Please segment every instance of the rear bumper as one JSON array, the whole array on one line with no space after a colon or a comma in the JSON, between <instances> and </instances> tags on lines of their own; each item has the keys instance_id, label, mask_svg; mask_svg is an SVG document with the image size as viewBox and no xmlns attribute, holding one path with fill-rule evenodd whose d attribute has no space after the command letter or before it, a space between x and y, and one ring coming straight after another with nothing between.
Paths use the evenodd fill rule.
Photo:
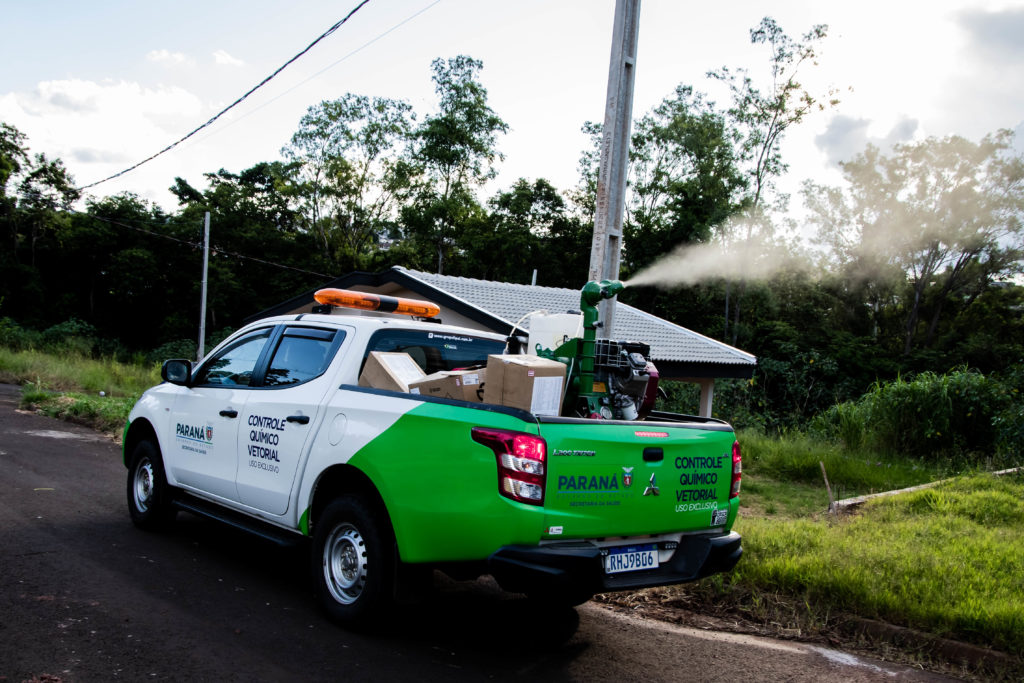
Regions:
<instances>
[{"instance_id":1,"label":"rear bumper","mask_svg":"<svg viewBox=\"0 0 1024 683\"><path fill-rule=\"evenodd\" d=\"M589 542L570 542L541 546L506 546L493 553L488 560L488 570L506 591L557 595L562 592L575 594L614 591L689 582L714 574L731 570L742 556L741 537L737 532L683 536L672 556L656 569L605 575L601 548Z\"/></svg>"}]
</instances>

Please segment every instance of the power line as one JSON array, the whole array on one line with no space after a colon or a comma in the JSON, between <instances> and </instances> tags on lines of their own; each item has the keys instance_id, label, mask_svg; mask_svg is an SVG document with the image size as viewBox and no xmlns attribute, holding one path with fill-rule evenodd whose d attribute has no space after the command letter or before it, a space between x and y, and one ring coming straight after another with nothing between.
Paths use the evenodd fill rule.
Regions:
<instances>
[{"instance_id":1,"label":"power line","mask_svg":"<svg viewBox=\"0 0 1024 683\"><path fill-rule=\"evenodd\" d=\"M178 243L192 249L200 249L203 245L199 242L193 242L136 226L122 221L72 209L61 209L62 211L97 220L112 225L128 229L151 236ZM286 265L222 249L212 244L211 250L217 254L221 254L239 259L251 261L279 268L330 279L336 276ZM147 223L153 225L164 225L153 221Z\"/></svg>"},{"instance_id":2,"label":"power line","mask_svg":"<svg viewBox=\"0 0 1024 683\"><path fill-rule=\"evenodd\" d=\"M199 139L205 140L240 122L317 77L358 53L411 21L440 3L442 0L434 0L434 2L419 10L380 34L351 51L337 60L286 90L221 127L216 131L212 131L204 137Z\"/></svg>"},{"instance_id":3,"label":"power line","mask_svg":"<svg viewBox=\"0 0 1024 683\"><path fill-rule=\"evenodd\" d=\"M180 139L145 159L115 174L95 182L76 188L80 191L93 187L126 174L174 148L214 122L227 112L242 102L250 95L275 77L287 67L306 53L322 40L330 35L343 25L370 0L363 0L343 18L328 29L305 48L290 59L259 83L203 124L196 128Z\"/></svg>"},{"instance_id":4,"label":"power line","mask_svg":"<svg viewBox=\"0 0 1024 683\"><path fill-rule=\"evenodd\" d=\"M117 220L80 212L74 212L110 224L180 243L194 249L202 249L202 244L198 242L192 242L130 225ZM263 264L325 278L333 278L333 276L313 271L277 263L227 250L211 245L211 251L216 253Z\"/></svg>"}]
</instances>

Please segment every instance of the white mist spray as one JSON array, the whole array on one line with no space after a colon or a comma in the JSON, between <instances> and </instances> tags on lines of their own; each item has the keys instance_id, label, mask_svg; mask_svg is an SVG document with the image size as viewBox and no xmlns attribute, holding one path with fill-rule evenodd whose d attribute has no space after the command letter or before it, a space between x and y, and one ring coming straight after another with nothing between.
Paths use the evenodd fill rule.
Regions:
<instances>
[{"instance_id":1,"label":"white mist spray","mask_svg":"<svg viewBox=\"0 0 1024 683\"><path fill-rule=\"evenodd\" d=\"M625 282L625 286L649 286L670 288L721 279L738 281L768 280L784 272L810 272L811 266L806 259L786 248L754 239L726 244L720 242L682 245L644 269Z\"/></svg>"}]
</instances>

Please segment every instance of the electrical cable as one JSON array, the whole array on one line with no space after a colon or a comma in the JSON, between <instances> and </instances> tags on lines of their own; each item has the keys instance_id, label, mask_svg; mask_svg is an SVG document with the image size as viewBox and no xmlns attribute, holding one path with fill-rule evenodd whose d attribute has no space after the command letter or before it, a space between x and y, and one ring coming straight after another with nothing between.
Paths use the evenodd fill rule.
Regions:
<instances>
[{"instance_id":1,"label":"electrical cable","mask_svg":"<svg viewBox=\"0 0 1024 683\"><path fill-rule=\"evenodd\" d=\"M236 106L276 76L287 67L306 53L322 40L333 33L371 0L363 0L343 18L318 37L304 49L295 55L262 81L204 123L180 139L145 159L124 170L95 182L76 188L80 191L93 187L126 174L133 170L167 152L213 123L224 114Z\"/></svg>"},{"instance_id":2,"label":"electrical cable","mask_svg":"<svg viewBox=\"0 0 1024 683\"><path fill-rule=\"evenodd\" d=\"M123 221L109 218L73 209L61 209L62 211L101 221L102 222L178 243L193 249L201 249L203 245L199 242L193 242L132 225ZM219 248L211 243L210 250L219 254L272 266L324 278L334 278L335 276L273 262ZM10 195L14 197L24 197L24 192L20 195ZM163 225L152 221L151 225Z\"/></svg>"},{"instance_id":3,"label":"electrical cable","mask_svg":"<svg viewBox=\"0 0 1024 683\"><path fill-rule=\"evenodd\" d=\"M282 264L222 249L211 243L209 251L240 259L247 260L280 268L299 272L325 278L333 278L334 276ZM76 212L88 217L104 222L173 241L180 243L195 249L201 249L203 245L199 242L191 242L129 225L119 221L95 215Z\"/></svg>"},{"instance_id":4,"label":"electrical cable","mask_svg":"<svg viewBox=\"0 0 1024 683\"><path fill-rule=\"evenodd\" d=\"M440 3L443 0L435 0L431 4L421 9L332 63L267 101L202 137L198 140L205 140L214 136L249 117L305 84L370 46Z\"/></svg>"}]
</instances>

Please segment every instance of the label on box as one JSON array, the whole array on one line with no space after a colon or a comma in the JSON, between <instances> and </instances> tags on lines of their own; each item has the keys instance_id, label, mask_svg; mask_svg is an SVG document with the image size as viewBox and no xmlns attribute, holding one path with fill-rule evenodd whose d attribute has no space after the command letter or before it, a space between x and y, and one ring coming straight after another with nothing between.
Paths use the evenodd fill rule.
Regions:
<instances>
[{"instance_id":1,"label":"label on box","mask_svg":"<svg viewBox=\"0 0 1024 683\"><path fill-rule=\"evenodd\" d=\"M418 364L410 357L404 354L402 355L395 354L387 356L385 362L392 373L407 385L424 377L424 373Z\"/></svg>"},{"instance_id":2,"label":"label on box","mask_svg":"<svg viewBox=\"0 0 1024 683\"><path fill-rule=\"evenodd\" d=\"M561 403L562 376L552 377L535 377L533 381L533 391L530 412L536 415L558 415Z\"/></svg>"}]
</instances>

